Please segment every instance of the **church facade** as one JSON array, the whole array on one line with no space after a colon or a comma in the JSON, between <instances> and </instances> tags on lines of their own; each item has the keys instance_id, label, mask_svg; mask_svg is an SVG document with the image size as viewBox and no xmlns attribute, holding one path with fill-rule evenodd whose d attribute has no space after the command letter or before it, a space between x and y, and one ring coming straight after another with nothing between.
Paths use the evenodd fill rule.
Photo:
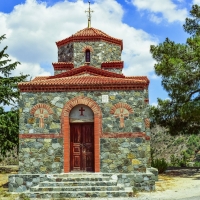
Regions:
<instances>
[{"instance_id":1,"label":"church facade","mask_svg":"<svg viewBox=\"0 0 200 200\"><path fill-rule=\"evenodd\" d=\"M54 75L50 76L39 76L28 82L19 83L20 97L19 105L20 109L19 130L19 171L17 175L13 175L9 177L9 188L11 192L20 192L29 191L31 187L36 186L40 182L48 179L55 174L71 174L75 173L84 174L90 173L97 174L109 174L121 177L125 176L129 183L129 187L135 187L140 190L154 190L155 176L150 170L150 126L148 108L148 89L149 81L146 76L125 76L122 72L125 63L121 60L121 55L123 48L123 44L122 40L112 37L100 30L90 27L84 29L63 40L56 42L58 50L58 62L53 63L54 71Z\"/></svg>"}]
</instances>

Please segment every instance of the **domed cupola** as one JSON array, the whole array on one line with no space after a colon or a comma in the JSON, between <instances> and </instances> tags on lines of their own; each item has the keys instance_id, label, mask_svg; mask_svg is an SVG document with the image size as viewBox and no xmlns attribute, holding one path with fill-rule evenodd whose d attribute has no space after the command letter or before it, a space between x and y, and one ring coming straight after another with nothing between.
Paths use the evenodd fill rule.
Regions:
<instances>
[{"instance_id":1,"label":"domed cupola","mask_svg":"<svg viewBox=\"0 0 200 200\"><path fill-rule=\"evenodd\" d=\"M81 30L72 35L71 36L57 42L56 43L58 50L58 63L53 63L54 69L55 74L61 73L72 69L73 68L77 68L84 65L89 65L94 67L103 69L122 74L123 63L121 60L121 52L123 48L123 40L115 38L109 35L98 29L91 27L91 23L90 6L88 13L89 11L88 23L88 27Z\"/></svg>"}]
</instances>

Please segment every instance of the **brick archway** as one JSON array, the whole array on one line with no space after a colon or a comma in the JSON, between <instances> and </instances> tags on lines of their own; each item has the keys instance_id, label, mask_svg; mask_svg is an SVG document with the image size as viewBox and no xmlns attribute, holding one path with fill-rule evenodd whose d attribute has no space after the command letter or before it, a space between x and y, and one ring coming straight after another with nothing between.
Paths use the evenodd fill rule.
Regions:
<instances>
[{"instance_id":1,"label":"brick archway","mask_svg":"<svg viewBox=\"0 0 200 200\"><path fill-rule=\"evenodd\" d=\"M79 104L83 104L91 108L94 114L94 172L100 172L100 137L102 130L102 115L101 110L98 104L93 100L87 97L81 96L73 98L65 104L63 110L62 109L61 121L62 131L64 142L64 172L66 173L70 172L70 127L69 116L71 109L75 106Z\"/></svg>"}]
</instances>

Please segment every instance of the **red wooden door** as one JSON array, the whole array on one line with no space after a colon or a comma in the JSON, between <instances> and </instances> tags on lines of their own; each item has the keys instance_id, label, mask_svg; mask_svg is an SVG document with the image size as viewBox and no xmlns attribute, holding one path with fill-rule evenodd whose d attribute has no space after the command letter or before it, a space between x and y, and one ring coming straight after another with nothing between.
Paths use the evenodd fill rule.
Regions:
<instances>
[{"instance_id":1,"label":"red wooden door","mask_svg":"<svg viewBox=\"0 0 200 200\"><path fill-rule=\"evenodd\" d=\"M92 123L71 123L70 126L70 165L71 171L94 171L94 124Z\"/></svg>"}]
</instances>

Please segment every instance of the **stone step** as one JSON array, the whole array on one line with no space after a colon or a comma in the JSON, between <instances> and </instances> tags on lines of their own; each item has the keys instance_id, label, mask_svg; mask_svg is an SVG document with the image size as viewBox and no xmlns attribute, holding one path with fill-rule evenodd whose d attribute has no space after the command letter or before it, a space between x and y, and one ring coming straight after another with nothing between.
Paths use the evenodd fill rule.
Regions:
<instances>
[{"instance_id":1,"label":"stone step","mask_svg":"<svg viewBox=\"0 0 200 200\"><path fill-rule=\"evenodd\" d=\"M71 186L71 187L76 186L115 186L117 185L117 181L112 181L113 180L109 181L88 181L90 182L86 181L72 182L43 182L39 183L39 187L56 187L56 186L60 187Z\"/></svg>"},{"instance_id":2,"label":"stone step","mask_svg":"<svg viewBox=\"0 0 200 200\"><path fill-rule=\"evenodd\" d=\"M72 191L124 191L124 188L123 187L113 186L77 186L61 187L41 187L35 186L30 189L31 192L39 192L58 191L65 192Z\"/></svg>"},{"instance_id":3,"label":"stone step","mask_svg":"<svg viewBox=\"0 0 200 200\"><path fill-rule=\"evenodd\" d=\"M108 178L108 175L107 174L99 173L63 173L59 174L55 174L51 176L58 177L101 177L99 178L107 176Z\"/></svg>"},{"instance_id":4,"label":"stone step","mask_svg":"<svg viewBox=\"0 0 200 200\"><path fill-rule=\"evenodd\" d=\"M131 191L72 191L65 192L47 191L49 192L46 191L42 192L27 192L24 194L30 198L43 198L41 199L50 198L97 198L95 197L103 198L124 197L131 197L133 196L133 192Z\"/></svg>"},{"instance_id":5,"label":"stone step","mask_svg":"<svg viewBox=\"0 0 200 200\"><path fill-rule=\"evenodd\" d=\"M87 181L109 181L110 179L110 177L52 177L47 179L49 180L47 181L52 182L72 182Z\"/></svg>"}]
</instances>

